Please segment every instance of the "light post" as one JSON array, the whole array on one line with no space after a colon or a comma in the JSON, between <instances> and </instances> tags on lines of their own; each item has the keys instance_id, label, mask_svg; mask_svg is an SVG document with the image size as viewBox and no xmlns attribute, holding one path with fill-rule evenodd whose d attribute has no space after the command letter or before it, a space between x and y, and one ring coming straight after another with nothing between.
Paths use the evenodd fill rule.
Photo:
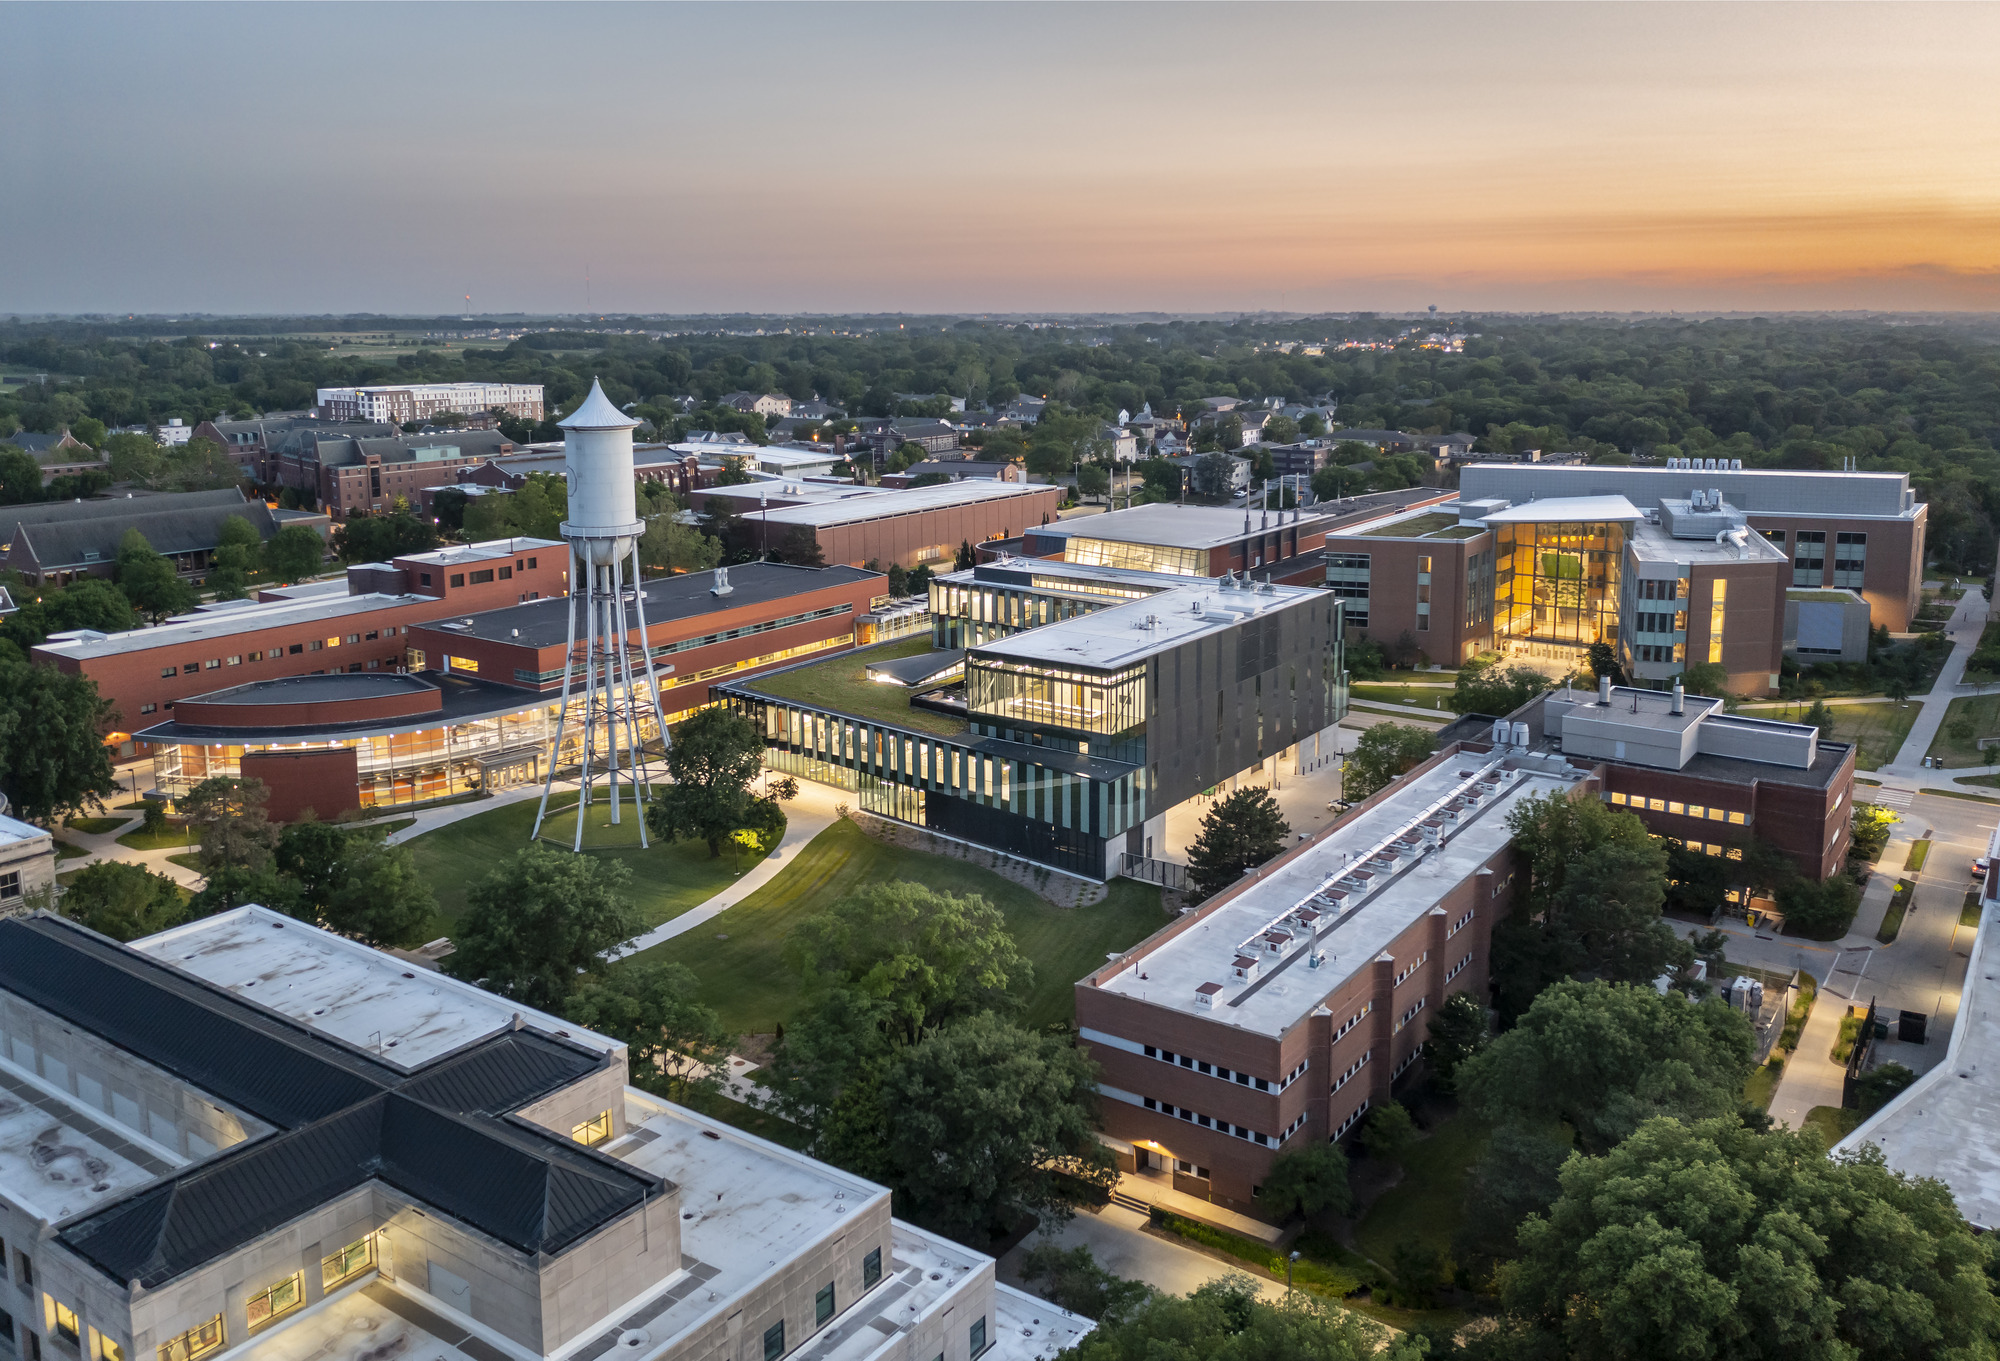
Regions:
<instances>
[{"instance_id":1,"label":"light post","mask_svg":"<svg viewBox=\"0 0 2000 1361\"><path fill-rule=\"evenodd\" d=\"M1293 1272L1294 1264L1299 1260L1301 1253L1294 1249L1289 1255L1286 1262L1287 1282L1287 1292L1291 1291L1293 1287Z\"/></svg>"}]
</instances>

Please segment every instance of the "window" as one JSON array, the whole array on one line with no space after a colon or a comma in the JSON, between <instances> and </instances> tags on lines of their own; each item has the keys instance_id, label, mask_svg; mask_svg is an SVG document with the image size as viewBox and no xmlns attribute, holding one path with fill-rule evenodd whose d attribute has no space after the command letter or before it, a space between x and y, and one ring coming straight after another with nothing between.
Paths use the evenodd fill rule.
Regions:
<instances>
[{"instance_id":1,"label":"window","mask_svg":"<svg viewBox=\"0 0 2000 1361\"><path fill-rule=\"evenodd\" d=\"M161 678L168 678L176 676L178 672L177 668L173 666L169 666L161 669Z\"/></svg>"},{"instance_id":2,"label":"window","mask_svg":"<svg viewBox=\"0 0 2000 1361\"><path fill-rule=\"evenodd\" d=\"M208 659L204 664L204 669L220 669L222 662L220 658Z\"/></svg>"},{"instance_id":3,"label":"window","mask_svg":"<svg viewBox=\"0 0 2000 1361\"><path fill-rule=\"evenodd\" d=\"M248 661L253 662L261 661L265 655L262 651L251 651L247 657Z\"/></svg>"},{"instance_id":4,"label":"window","mask_svg":"<svg viewBox=\"0 0 2000 1361\"><path fill-rule=\"evenodd\" d=\"M193 674L199 670L199 663L191 662L183 665L181 669L181 674Z\"/></svg>"},{"instance_id":5,"label":"window","mask_svg":"<svg viewBox=\"0 0 2000 1361\"><path fill-rule=\"evenodd\" d=\"M326 645L325 640L310 640L307 645L308 649L313 651L324 650ZM295 645L292 651L298 651Z\"/></svg>"},{"instance_id":6,"label":"window","mask_svg":"<svg viewBox=\"0 0 2000 1361\"><path fill-rule=\"evenodd\" d=\"M303 1273L294 1274L246 1300L246 1321L249 1328L253 1329L299 1306L303 1301Z\"/></svg>"},{"instance_id":7,"label":"window","mask_svg":"<svg viewBox=\"0 0 2000 1361\"><path fill-rule=\"evenodd\" d=\"M27 1253L16 1250L16 1284L23 1293L30 1293L34 1286L34 1270L32 1260Z\"/></svg>"},{"instance_id":8,"label":"window","mask_svg":"<svg viewBox=\"0 0 2000 1361\"><path fill-rule=\"evenodd\" d=\"M473 673L477 673L480 668L477 660L460 657L447 657L447 669Z\"/></svg>"},{"instance_id":9,"label":"window","mask_svg":"<svg viewBox=\"0 0 2000 1361\"><path fill-rule=\"evenodd\" d=\"M358 633L354 634L346 635L345 642L349 644L355 644L361 641L361 637Z\"/></svg>"},{"instance_id":10,"label":"window","mask_svg":"<svg viewBox=\"0 0 2000 1361\"><path fill-rule=\"evenodd\" d=\"M241 654L232 655L226 659L226 664L230 666L240 665L242 662L242 658Z\"/></svg>"},{"instance_id":11,"label":"window","mask_svg":"<svg viewBox=\"0 0 2000 1361\"><path fill-rule=\"evenodd\" d=\"M785 1350L785 1328L782 1318L766 1330L763 1336L763 1361L775 1361L783 1355Z\"/></svg>"},{"instance_id":12,"label":"window","mask_svg":"<svg viewBox=\"0 0 2000 1361\"><path fill-rule=\"evenodd\" d=\"M882 1278L882 1255L880 1247L872 1250L863 1258L863 1289L870 1288Z\"/></svg>"},{"instance_id":13,"label":"window","mask_svg":"<svg viewBox=\"0 0 2000 1361\"><path fill-rule=\"evenodd\" d=\"M504 566L498 569L499 580L511 580L514 570L512 566Z\"/></svg>"},{"instance_id":14,"label":"window","mask_svg":"<svg viewBox=\"0 0 2000 1361\"><path fill-rule=\"evenodd\" d=\"M62 1302L51 1299L52 1313L52 1325L56 1334L72 1345L79 1344L81 1332L79 1319L75 1312Z\"/></svg>"},{"instance_id":15,"label":"window","mask_svg":"<svg viewBox=\"0 0 2000 1361\"><path fill-rule=\"evenodd\" d=\"M323 1290L328 1291L374 1267L376 1263L376 1247L374 1237L371 1233L322 1260Z\"/></svg>"},{"instance_id":16,"label":"window","mask_svg":"<svg viewBox=\"0 0 2000 1361\"><path fill-rule=\"evenodd\" d=\"M1794 558L1794 586L1817 587L1824 585L1823 577L1826 535L1824 531L1800 531L1795 535Z\"/></svg>"},{"instance_id":17,"label":"window","mask_svg":"<svg viewBox=\"0 0 2000 1361\"><path fill-rule=\"evenodd\" d=\"M593 1146L603 1142L609 1138L612 1132L612 1112L606 1109L593 1119L575 1125L572 1129L572 1139L586 1146Z\"/></svg>"},{"instance_id":18,"label":"window","mask_svg":"<svg viewBox=\"0 0 2000 1361\"><path fill-rule=\"evenodd\" d=\"M143 714L150 714L156 711L157 705L152 703L142 704L140 711Z\"/></svg>"},{"instance_id":19,"label":"window","mask_svg":"<svg viewBox=\"0 0 2000 1361\"><path fill-rule=\"evenodd\" d=\"M223 1318L219 1314L157 1348L158 1361L194 1361L219 1349L223 1342Z\"/></svg>"},{"instance_id":20,"label":"window","mask_svg":"<svg viewBox=\"0 0 2000 1361\"><path fill-rule=\"evenodd\" d=\"M485 569L471 572L470 579L472 584L484 584L491 583L495 578L495 573L493 569ZM459 583L459 578L455 576L453 580L455 586Z\"/></svg>"},{"instance_id":21,"label":"window","mask_svg":"<svg viewBox=\"0 0 2000 1361\"><path fill-rule=\"evenodd\" d=\"M815 1294L815 1327L824 1325L835 1313L835 1291L833 1283L829 1282Z\"/></svg>"},{"instance_id":22,"label":"window","mask_svg":"<svg viewBox=\"0 0 2000 1361\"><path fill-rule=\"evenodd\" d=\"M535 569L538 565L538 561L536 557L530 556L527 560L527 569Z\"/></svg>"},{"instance_id":23,"label":"window","mask_svg":"<svg viewBox=\"0 0 2000 1361\"><path fill-rule=\"evenodd\" d=\"M449 586L453 588L462 588L465 584L465 575L461 573L459 574L451 574L449 581Z\"/></svg>"},{"instance_id":24,"label":"window","mask_svg":"<svg viewBox=\"0 0 2000 1361\"><path fill-rule=\"evenodd\" d=\"M421 585L427 586L431 584L431 574L428 572L422 572L419 575Z\"/></svg>"},{"instance_id":25,"label":"window","mask_svg":"<svg viewBox=\"0 0 2000 1361\"><path fill-rule=\"evenodd\" d=\"M987 1337L987 1319L982 1316L971 1325L969 1332L969 1347L971 1355L976 1356L985 1350L988 1344Z\"/></svg>"},{"instance_id":26,"label":"window","mask_svg":"<svg viewBox=\"0 0 2000 1361\"><path fill-rule=\"evenodd\" d=\"M96 1333L97 1337L100 1361L124 1361L125 1354L123 1346L115 1340L101 1333Z\"/></svg>"},{"instance_id":27,"label":"window","mask_svg":"<svg viewBox=\"0 0 2000 1361\"><path fill-rule=\"evenodd\" d=\"M295 643L286 648L289 655L295 655L300 654L303 650L303 645Z\"/></svg>"},{"instance_id":28,"label":"window","mask_svg":"<svg viewBox=\"0 0 2000 1361\"><path fill-rule=\"evenodd\" d=\"M379 631L372 630L365 633L365 640L372 641L378 640L379 635Z\"/></svg>"},{"instance_id":29,"label":"window","mask_svg":"<svg viewBox=\"0 0 2000 1361\"><path fill-rule=\"evenodd\" d=\"M1721 663L1722 653L1727 583L1726 578L1717 578L1712 582L1708 648L1707 659L1708 663Z\"/></svg>"}]
</instances>

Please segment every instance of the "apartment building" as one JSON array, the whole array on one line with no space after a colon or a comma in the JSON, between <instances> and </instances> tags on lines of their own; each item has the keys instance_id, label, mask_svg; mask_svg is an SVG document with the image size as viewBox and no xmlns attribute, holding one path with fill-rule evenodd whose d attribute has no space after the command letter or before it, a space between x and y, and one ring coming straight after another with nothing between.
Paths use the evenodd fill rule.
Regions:
<instances>
[{"instance_id":1,"label":"apartment building","mask_svg":"<svg viewBox=\"0 0 2000 1361\"><path fill-rule=\"evenodd\" d=\"M329 420L385 422L395 424L426 420L445 412L466 414L493 411L519 418L538 421L544 418L544 386L537 384L479 383L436 383L432 384L390 385L318 389L315 409Z\"/></svg>"},{"instance_id":2,"label":"apartment building","mask_svg":"<svg viewBox=\"0 0 2000 1361\"><path fill-rule=\"evenodd\" d=\"M1508 816L1528 798L1574 795L1589 776L1561 758L1509 746L1479 752L1455 744L1357 807L1336 823L1081 980L1075 988L1080 1042L1098 1066L1104 1134L1127 1171L1155 1178L1176 1190L1255 1214L1269 1166L1282 1153L1347 1136L1420 1058L1431 1015L1455 991L1485 996L1492 925L1512 905L1517 877Z\"/></svg>"},{"instance_id":3,"label":"apartment building","mask_svg":"<svg viewBox=\"0 0 2000 1361\"><path fill-rule=\"evenodd\" d=\"M337 520L359 513L378 514L392 510L400 500L416 506L428 490L456 484L465 473L514 452L514 444L497 431L459 430L429 435L392 435L381 438L363 438L306 428L282 437L270 461L274 481L310 496Z\"/></svg>"},{"instance_id":4,"label":"apartment building","mask_svg":"<svg viewBox=\"0 0 2000 1361\"><path fill-rule=\"evenodd\" d=\"M342 1360L511 1361L618 1356L644 1361L1046 1359L1087 1333L1090 1323L995 1282L993 1260L892 1218L888 1190L630 1087L627 1051L614 1040L254 905L121 946L47 913L0 920L0 1324L8 1353L38 1361L286 1361L305 1356Z\"/></svg>"}]
</instances>

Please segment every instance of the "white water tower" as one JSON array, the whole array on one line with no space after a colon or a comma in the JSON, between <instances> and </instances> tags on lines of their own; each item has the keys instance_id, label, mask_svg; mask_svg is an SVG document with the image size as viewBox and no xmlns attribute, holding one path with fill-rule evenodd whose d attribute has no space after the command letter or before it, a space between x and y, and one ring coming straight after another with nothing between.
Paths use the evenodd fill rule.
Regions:
<instances>
[{"instance_id":1,"label":"white water tower","mask_svg":"<svg viewBox=\"0 0 2000 1361\"><path fill-rule=\"evenodd\" d=\"M574 850L581 850L585 820L596 780L604 780L613 824L619 823L621 754L644 847L648 840L640 803L650 792L642 724L650 718L663 746L668 739L647 637L637 546L645 527L636 510L632 431L638 423L617 409L594 380L590 394L572 414L557 423L564 430L569 518L559 526L570 556L566 661L558 726L546 759L547 776L532 835L539 837L565 732L572 719L573 681L580 674L583 690L573 701L582 744ZM578 646L579 611L582 616L582 647Z\"/></svg>"}]
</instances>

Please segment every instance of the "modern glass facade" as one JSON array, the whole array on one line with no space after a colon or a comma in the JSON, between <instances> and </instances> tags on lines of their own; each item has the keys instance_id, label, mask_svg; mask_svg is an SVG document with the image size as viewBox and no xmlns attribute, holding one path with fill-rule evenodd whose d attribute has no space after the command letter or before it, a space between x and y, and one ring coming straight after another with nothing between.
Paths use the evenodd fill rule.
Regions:
<instances>
[{"instance_id":1,"label":"modern glass facade","mask_svg":"<svg viewBox=\"0 0 2000 1361\"><path fill-rule=\"evenodd\" d=\"M1507 652L1551 661L1581 663L1587 647L1598 642L1616 643L1620 635L1620 587L1626 528L1618 522L1503 523L1494 527L1496 537L1494 629L1496 646Z\"/></svg>"},{"instance_id":2,"label":"modern glass facade","mask_svg":"<svg viewBox=\"0 0 2000 1361\"><path fill-rule=\"evenodd\" d=\"M1082 565L1111 567L1192 577L1209 576L1209 553L1204 549L1091 539L1072 535L1067 541L1064 554L1065 561Z\"/></svg>"},{"instance_id":3,"label":"modern glass facade","mask_svg":"<svg viewBox=\"0 0 2000 1361\"><path fill-rule=\"evenodd\" d=\"M1118 604L1151 592L1095 590L1063 582L1060 593L1042 585L1008 585L984 582L934 580L930 586L930 620L935 648L973 647L1034 628Z\"/></svg>"},{"instance_id":4,"label":"modern glass facade","mask_svg":"<svg viewBox=\"0 0 2000 1361\"><path fill-rule=\"evenodd\" d=\"M1145 719L1146 667L1139 666L1109 675L968 656L966 668L967 709L972 715L1008 725L1052 726L1083 733L1119 735L1138 727Z\"/></svg>"}]
</instances>

